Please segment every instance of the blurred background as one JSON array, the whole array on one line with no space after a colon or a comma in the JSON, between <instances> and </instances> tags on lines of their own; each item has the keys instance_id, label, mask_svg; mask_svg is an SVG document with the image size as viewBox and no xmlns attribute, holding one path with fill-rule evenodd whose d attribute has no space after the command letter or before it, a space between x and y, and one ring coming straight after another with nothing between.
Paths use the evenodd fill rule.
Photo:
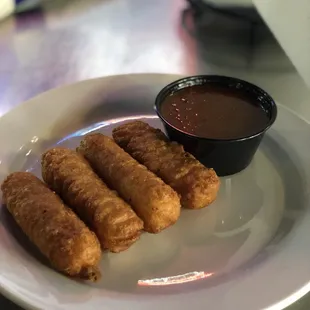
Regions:
<instances>
[{"instance_id":1,"label":"blurred background","mask_svg":"<svg viewBox=\"0 0 310 310\"><path fill-rule=\"evenodd\" d=\"M0 20L0 116L19 103L51 88L81 80L115 74L146 72L190 74L203 73L224 74L246 79L259 85L267 90L280 102L303 102L309 93L304 81L297 73L294 66L258 12L252 1L246 0L72 0L49 0L39 1L15 0L19 6L15 7L20 12ZM0 0L3 8L12 6L14 0ZM288 94L282 91L288 87L295 90Z\"/></svg>"},{"instance_id":2,"label":"blurred background","mask_svg":"<svg viewBox=\"0 0 310 310\"><path fill-rule=\"evenodd\" d=\"M310 0L299 0L297 5L291 0L102 0L0 0L0 116L7 112L20 103L40 93L59 86L87 79L110 75L133 73L168 73L190 75L201 73L229 75L247 80L260 86L270 93L277 101L288 106L303 115L308 115L310 121L310 105L305 103L309 101L310 92L308 75L310 64L307 60L310 54L310 43L301 36L307 36L310 28ZM310 309L309 298L302 301L290 309ZM0 296L0 309L18 309L10 303Z\"/></svg>"}]
</instances>

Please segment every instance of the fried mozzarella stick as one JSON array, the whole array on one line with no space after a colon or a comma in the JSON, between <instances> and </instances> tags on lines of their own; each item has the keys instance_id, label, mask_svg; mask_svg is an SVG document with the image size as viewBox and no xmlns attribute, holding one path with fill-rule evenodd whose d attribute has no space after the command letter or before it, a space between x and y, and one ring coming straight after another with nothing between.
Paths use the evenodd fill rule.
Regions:
<instances>
[{"instance_id":1,"label":"fried mozzarella stick","mask_svg":"<svg viewBox=\"0 0 310 310\"><path fill-rule=\"evenodd\" d=\"M143 228L143 222L135 213L127 203L123 200L113 191L109 189L95 173L84 158L72 150L63 148L54 148L46 152L42 157L42 176L45 181L79 216L96 234L103 248L108 249L113 252L119 252L127 249L138 239Z\"/></svg>"},{"instance_id":2,"label":"fried mozzarella stick","mask_svg":"<svg viewBox=\"0 0 310 310\"><path fill-rule=\"evenodd\" d=\"M46 186L43 182L33 175L27 172L16 172L8 176L1 186L4 203L16 222L27 236L48 259L53 267L59 271L70 276L88 280L95 281L101 276L97 265L101 257L101 251L99 242L95 235L85 225L69 208L65 206L59 197Z\"/></svg>"},{"instance_id":3,"label":"fried mozzarella stick","mask_svg":"<svg viewBox=\"0 0 310 310\"><path fill-rule=\"evenodd\" d=\"M187 208L194 209L202 208L213 202L216 198L219 189L220 181L217 175L213 169L208 169L197 160L190 154L184 151L183 146L175 142L170 142L161 130L153 128L146 123L139 120L119 126L113 130L113 137L117 144L132 156L139 162L161 178L177 192L181 195L181 205Z\"/></svg>"},{"instance_id":4,"label":"fried mozzarella stick","mask_svg":"<svg viewBox=\"0 0 310 310\"><path fill-rule=\"evenodd\" d=\"M145 230L152 233L157 233L176 222L180 214L180 201L177 193L160 179L135 160L115 143L112 139L101 134L92 134L85 137L78 148L78 152L84 156L99 175L110 187L114 189L128 202L143 221Z\"/></svg>"}]
</instances>

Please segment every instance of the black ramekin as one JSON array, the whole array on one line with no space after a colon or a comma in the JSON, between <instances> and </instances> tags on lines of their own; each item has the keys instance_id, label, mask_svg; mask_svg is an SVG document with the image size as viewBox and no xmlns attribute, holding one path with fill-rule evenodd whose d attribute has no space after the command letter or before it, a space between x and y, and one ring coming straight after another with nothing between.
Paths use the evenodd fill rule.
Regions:
<instances>
[{"instance_id":1,"label":"black ramekin","mask_svg":"<svg viewBox=\"0 0 310 310\"><path fill-rule=\"evenodd\" d=\"M214 168L216 172L219 176L231 175L240 171L247 167L250 163L265 133L275 121L277 114L277 107L272 97L260 88L252 84L242 80L230 77L213 75L201 75L182 78L172 83L163 88L156 97L155 108L158 115L163 122L167 134L170 139L183 145L185 150L192 154L207 167ZM251 135L235 139L213 139L200 137L186 132L171 125L161 114L161 105L165 98L171 95L179 90L183 88L205 84L232 89L248 97L251 102L257 102L267 114L269 121L266 127L262 130Z\"/></svg>"}]
</instances>

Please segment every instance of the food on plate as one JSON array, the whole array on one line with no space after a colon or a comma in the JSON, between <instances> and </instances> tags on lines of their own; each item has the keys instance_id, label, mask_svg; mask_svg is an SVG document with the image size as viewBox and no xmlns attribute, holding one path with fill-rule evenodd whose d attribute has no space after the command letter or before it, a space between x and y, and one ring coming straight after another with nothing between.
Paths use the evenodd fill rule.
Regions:
<instances>
[{"instance_id":1,"label":"food on plate","mask_svg":"<svg viewBox=\"0 0 310 310\"><path fill-rule=\"evenodd\" d=\"M142 221L125 201L118 196L116 192L109 189L95 173L85 159L73 150L62 148L53 148L44 153L42 157L42 175L44 180L79 216L96 234L103 248L108 249L113 252L119 252L125 250L139 239L143 225Z\"/></svg>"},{"instance_id":2,"label":"food on plate","mask_svg":"<svg viewBox=\"0 0 310 310\"><path fill-rule=\"evenodd\" d=\"M117 144L121 147L138 161L161 178L177 192L181 195L181 202L182 206L192 209L198 209L207 206L216 199L220 184L220 181L215 171L204 166L190 154L184 151L183 146L175 142L170 142L161 130L153 128L146 123L139 121L134 121L120 126L114 129L113 133L113 137Z\"/></svg>"},{"instance_id":3,"label":"food on plate","mask_svg":"<svg viewBox=\"0 0 310 310\"><path fill-rule=\"evenodd\" d=\"M87 280L96 281L100 276L100 272L97 266L101 257L101 251L99 242L96 237L75 214L73 211L66 207L59 197L54 193L40 180L29 172L16 172L9 175L3 183L1 187L3 194L4 203L16 222L27 236L48 259L54 268L67 275Z\"/></svg>"},{"instance_id":4,"label":"food on plate","mask_svg":"<svg viewBox=\"0 0 310 310\"><path fill-rule=\"evenodd\" d=\"M90 134L83 139L77 151L84 156L102 179L112 188L118 191L121 197L125 199L132 207L144 223L144 229L151 233L157 233L175 223L179 217L180 213L180 200L178 195L174 190L146 168L135 160L115 143L112 139L101 134Z\"/></svg>"}]
</instances>

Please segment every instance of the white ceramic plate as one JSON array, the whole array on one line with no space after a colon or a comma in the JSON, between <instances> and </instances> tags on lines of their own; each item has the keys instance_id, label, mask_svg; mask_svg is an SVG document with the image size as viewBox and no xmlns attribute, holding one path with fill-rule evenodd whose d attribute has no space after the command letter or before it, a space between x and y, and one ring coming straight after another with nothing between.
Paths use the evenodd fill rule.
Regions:
<instances>
[{"instance_id":1,"label":"white ceramic plate","mask_svg":"<svg viewBox=\"0 0 310 310\"><path fill-rule=\"evenodd\" d=\"M202 309L231 310L282 309L309 291L310 269L310 248L309 244L310 228L309 196L310 180L310 125L280 105L278 119L265 138L251 165L242 173L222 179L222 184L218 200L209 207L200 211L184 210L177 224L158 235L144 234L139 242L122 254L105 254L101 264L103 279L96 284L79 283L66 278L42 263L37 253L18 229L4 208L0 208L0 285L2 293L25 308L51 310L87 310L92 309L115 310ZM91 80L50 91L31 100L1 118L0 123L0 174L2 180L7 173L18 170L28 170L40 175L40 153L56 144L75 147L84 134L96 130L109 135L114 127L125 121L140 118L155 126L161 127L161 123L155 115L153 105L156 94L163 86L180 77L169 75L125 75Z\"/></svg>"}]
</instances>

